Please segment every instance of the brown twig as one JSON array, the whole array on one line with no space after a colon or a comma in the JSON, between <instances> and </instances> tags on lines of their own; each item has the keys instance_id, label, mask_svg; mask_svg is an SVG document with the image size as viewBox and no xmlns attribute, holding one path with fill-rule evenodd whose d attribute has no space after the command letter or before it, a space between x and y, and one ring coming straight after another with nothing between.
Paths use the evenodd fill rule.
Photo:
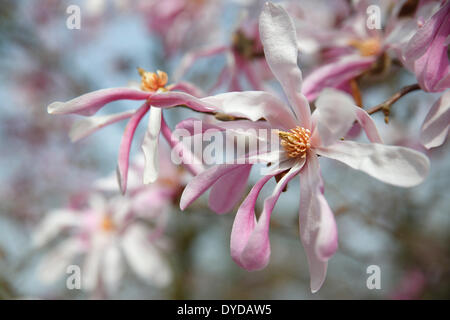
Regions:
<instances>
[{"instance_id":1,"label":"brown twig","mask_svg":"<svg viewBox=\"0 0 450 320\"><path fill-rule=\"evenodd\" d=\"M415 91L420 89L420 88L419 84L412 84L414 85L410 85L403 88L388 99L382 103L367 110L367 113L371 115L377 112L381 111L384 113L385 117L385 121L387 124L389 120L390 110L391 106L398 100L402 97L410 92Z\"/></svg>"}]
</instances>

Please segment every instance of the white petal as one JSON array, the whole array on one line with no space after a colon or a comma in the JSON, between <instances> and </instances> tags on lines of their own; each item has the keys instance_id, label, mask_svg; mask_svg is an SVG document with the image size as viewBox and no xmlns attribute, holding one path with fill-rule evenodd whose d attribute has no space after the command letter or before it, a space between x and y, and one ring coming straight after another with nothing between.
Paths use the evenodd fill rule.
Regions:
<instances>
[{"instance_id":1,"label":"white petal","mask_svg":"<svg viewBox=\"0 0 450 320\"><path fill-rule=\"evenodd\" d=\"M161 129L162 109L153 107L150 107L149 120L148 128L142 144L142 149L144 153L145 159L144 175L143 178L144 184L148 184L154 182L158 177L159 161L158 148L159 138L159 134Z\"/></svg>"},{"instance_id":2,"label":"white petal","mask_svg":"<svg viewBox=\"0 0 450 320\"><path fill-rule=\"evenodd\" d=\"M110 245L105 251L103 258L102 274L102 278L106 287L107 292L112 293L117 291L121 278L123 274L124 268L121 251L116 245Z\"/></svg>"},{"instance_id":3,"label":"white petal","mask_svg":"<svg viewBox=\"0 0 450 320\"><path fill-rule=\"evenodd\" d=\"M171 271L167 263L158 250L149 240L148 236L149 234L143 226L138 225L130 226L123 238L122 244L125 256L128 261L130 266L138 276L156 286L161 287L168 285L172 277Z\"/></svg>"},{"instance_id":4,"label":"white petal","mask_svg":"<svg viewBox=\"0 0 450 320\"><path fill-rule=\"evenodd\" d=\"M87 118L82 119L74 123L69 133L70 139L74 142L84 138L91 134L97 130L111 124L131 117L137 110L130 110L127 111L110 115L100 116L95 116Z\"/></svg>"},{"instance_id":5,"label":"white petal","mask_svg":"<svg viewBox=\"0 0 450 320\"><path fill-rule=\"evenodd\" d=\"M398 186L407 187L418 185L424 180L428 173L430 164L428 158L420 152L405 147L393 146L388 146L374 143L366 144L349 141L342 141L326 147L316 149L317 154L340 161L355 169L360 170L386 183Z\"/></svg>"},{"instance_id":6,"label":"white petal","mask_svg":"<svg viewBox=\"0 0 450 320\"><path fill-rule=\"evenodd\" d=\"M347 94L334 89L324 89L316 101L317 110L314 113L314 119L317 120L317 129L323 146L329 145L345 136L352 126L355 120L354 105L353 99Z\"/></svg>"},{"instance_id":7,"label":"white petal","mask_svg":"<svg viewBox=\"0 0 450 320\"><path fill-rule=\"evenodd\" d=\"M34 232L33 237L33 244L38 247L44 245L58 235L62 231L66 228L76 226L80 223L80 218L74 211L70 210L56 210L49 213L44 219Z\"/></svg>"}]
</instances>

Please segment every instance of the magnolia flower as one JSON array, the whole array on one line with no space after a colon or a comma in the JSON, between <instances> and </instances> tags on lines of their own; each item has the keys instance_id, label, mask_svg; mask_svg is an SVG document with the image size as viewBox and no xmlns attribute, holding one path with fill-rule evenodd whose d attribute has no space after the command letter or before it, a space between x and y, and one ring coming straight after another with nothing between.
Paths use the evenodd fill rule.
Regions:
<instances>
[{"instance_id":1,"label":"magnolia flower","mask_svg":"<svg viewBox=\"0 0 450 320\"><path fill-rule=\"evenodd\" d=\"M198 59L215 56L221 54L225 54L226 58L226 64L219 74L217 82L213 85L209 92L211 92L218 88L229 79L229 84L228 86L231 91L242 91L241 78L245 78L254 90L263 90L263 85L262 80L271 76L264 58L264 54L261 44L257 24L251 20L247 20L242 23L232 35L231 43L227 45L222 45L205 48L186 54L181 63L180 67L176 73L176 79L181 78Z\"/></svg>"},{"instance_id":2,"label":"magnolia flower","mask_svg":"<svg viewBox=\"0 0 450 320\"><path fill-rule=\"evenodd\" d=\"M257 270L266 267L270 256L269 227L272 211L283 190L296 175L300 176L300 201L299 216L300 236L307 255L311 279L312 292L319 290L326 276L327 262L337 249L337 231L333 214L325 199L318 158L322 156L340 161L355 169L362 171L384 182L399 186L408 187L421 183L427 174L429 167L429 160L419 152L402 147L383 145L373 121L365 111L354 105L351 98L342 92L330 89L324 91L317 100L315 112L311 115L307 99L301 94L302 74L297 65L297 38L292 19L281 6L267 2L260 18L260 32L266 58L271 70L282 86L290 107L286 105L277 98L266 92L231 92L201 99L202 101L214 105L217 111L255 121L265 118L268 129L276 130L280 138L280 150L248 155L246 164L226 164L213 166L192 179L186 187L179 204L183 210L210 187L216 188L216 183L226 183L226 190L232 190L231 194L215 192L216 202L223 203L235 198L234 189L239 189L248 176L248 172L255 161L271 163L273 170L255 184L237 212L231 234L231 256L237 264L248 270ZM281 178L269 197L265 199L262 213L257 221L255 213L255 204L262 187L273 177ZM359 122L372 143L361 143L341 140L355 122ZM255 122L255 129L261 125Z\"/></svg>"},{"instance_id":3,"label":"magnolia flower","mask_svg":"<svg viewBox=\"0 0 450 320\"><path fill-rule=\"evenodd\" d=\"M197 47L209 39L214 38L216 25L215 21L220 13L221 2L217 0L210 0L206 1L198 0L167 0L163 1L157 0L140 0L137 2L138 10L142 14L147 24L149 31L160 36L164 46L165 52L168 56L172 55L180 50L187 50L191 48Z\"/></svg>"},{"instance_id":4,"label":"magnolia flower","mask_svg":"<svg viewBox=\"0 0 450 320\"><path fill-rule=\"evenodd\" d=\"M450 88L450 67L448 55L448 50L450 31L450 2L447 1L438 11L423 23L423 21L418 30L404 47L403 56L406 65L414 72L421 87L424 91L433 92L441 91Z\"/></svg>"},{"instance_id":5,"label":"magnolia flower","mask_svg":"<svg viewBox=\"0 0 450 320\"><path fill-rule=\"evenodd\" d=\"M368 29L368 20L367 9L370 4L366 1L361 1L356 6L354 14L342 22L338 30L331 28L328 32L322 32L317 40L324 44L323 50L324 62L305 77L302 88L302 92L310 101L316 99L319 93L326 87L331 87L352 93L358 101L358 91L351 81L364 73L370 72L376 74L381 74L387 70L390 64L391 56L396 57L402 61L404 60L402 50L416 28L418 16L428 15L440 3L436 1L422 2L415 7L413 12L405 12L408 4L400 1L395 3L384 2L381 16L388 16L385 29ZM392 8L390 15L388 8Z\"/></svg>"},{"instance_id":6,"label":"magnolia flower","mask_svg":"<svg viewBox=\"0 0 450 320\"><path fill-rule=\"evenodd\" d=\"M70 133L71 141L76 141L89 135L99 129L122 120L129 119L120 145L117 172L120 188L124 194L126 190L129 162L129 156L131 145L135 131L145 114L149 113L149 122L147 131L142 144L142 149L145 156L145 165L143 177L144 184L153 183L158 178L158 140L160 132L168 138L171 134L162 116L162 111L160 107L181 105L185 105L197 111L207 112L211 110L210 106L199 105L191 94L201 95L201 91L189 84L181 82L177 84L167 85L168 78L166 73L161 71L154 73L138 69L142 79L140 89L128 88L110 88L91 92L66 102L54 102L48 106L48 114L77 114L85 116L92 116L107 103L119 100L140 100L145 101L140 108L109 115L91 117L80 121L75 124ZM185 164L192 173L197 173L202 169L198 166ZM183 91L185 92L176 92L176 90ZM168 143L175 143L173 140Z\"/></svg>"},{"instance_id":7,"label":"magnolia flower","mask_svg":"<svg viewBox=\"0 0 450 320\"><path fill-rule=\"evenodd\" d=\"M42 281L49 283L55 281L65 273L68 266L74 263L75 258L80 255L84 256L81 268L81 283L83 290L102 292L111 294L117 290L121 279L124 274L126 263L143 280L152 285L162 287L168 285L172 277L170 269L159 248L164 243L164 239L160 237L149 238L152 234L152 230L144 223L130 220L130 215L132 215L130 199L122 196L115 197L108 200L97 194L90 196L88 207L79 209L61 209L51 212L38 227L33 235L33 241L36 247L48 245L66 230L70 235L62 240L44 256L38 268L39 276Z\"/></svg>"}]
</instances>

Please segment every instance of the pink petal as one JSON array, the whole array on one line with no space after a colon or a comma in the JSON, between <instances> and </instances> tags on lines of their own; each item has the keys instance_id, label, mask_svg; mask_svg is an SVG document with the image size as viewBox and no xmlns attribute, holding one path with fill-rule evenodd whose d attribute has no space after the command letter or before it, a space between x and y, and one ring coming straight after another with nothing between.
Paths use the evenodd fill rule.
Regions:
<instances>
[{"instance_id":1,"label":"pink petal","mask_svg":"<svg viewBox=\"0 0 450 320\"><path fill-rule=\"evenodd\" d=\"M251 171L252 165L244 165L219 178L212 188L209 197L209 206L215 213L222 214L230 211L242 197L245 191L247 185L248 177Z\"/></svg>"},{"instance_id":2,"label":"pink petal","mask_svg":"<svg viewBox=\"0 0 450 320\"><path fill-rule=\"evenodd\" d=\"M265 199L262 213L256 225L249 222L254 216L254 207L258 194L265 182L267 182L273 175L266 176L257 183L254 188L239 209L234 222L231 238L231 253L235 262L242 267L250 271L263 269L267 264L270 257L270 247L269 234L270 218L274 207L282 191L290 180L299 173L305 162L299 160L283 177L277 184L271 196Z\"/></svg>"},{"instance_id":3,"label":"pink petal","mask_svg":"<svg viewBox=\"0 0 450 320\"><path fill-rule=\"evenodd\" d=\"M174 92L171 91L167 92L153 93L149 99L149 104L154 107L167 108L184 105L190 108L195 111L202 112L206 112L206 113L215 111L214 106L209 103L204 99L200 99L186 93L182 92Z\"/></svg>"},{"instance_id":4,"label":"pink petal","mask_svg":"<svg viewBox=\"0 0 450 320\"><path fill-rule=\"evenodd\" d=\"M73 113L88 116L94 114L106 104L118 100L146 100L152 93L129 88L110 88L108 89L104 89L88 93L66 102L54 102L48 106L47 110L49 114L68 114Z\"/></svg>"},{"instance_id":5,"label":"pink petal","mask_svg":"<svg viewBox=\"0 0 450 320\"><path fill-rule=\"evenodd\" d=\"M208 169L194 177L187 185L184 190L180 200L180 207L182 211L186 208L205 192L222 177L230 172L239 168L247 165L237 164L225 164L214 166Z\"/></svg>"},{"instance_id":6,"label":"pink petal","mask_svg":"<svg viewBox=\"0 0 450 320\"><path fill-rule=\"evenodd\" d=\"M350 55L342 58L329 64L321 66L308 75L303 82L302 92L309 101L315 100L320 92L325 88L329 87L332 88L336 88L359 75L370 67L376 58L374 57L362 57L355 55Z\"/></svg>"},{"instance_id":7,"label":"pink petal","mask_svg":"<svg viewBox=\"0 0 450 320\"><path fill-rule=\"evenodd\" d=\"M73 143L74 142L84 138L98 130L104 127L117 122L131 117L137 110L129 110L127 111L110 115L100 116L96 116L82 119L79 121L75 122L70 131L69 135Z\"/></svg>"},{"instance_id":8,"label":"pink petal","mask_svg":"<svg viewBox=\"0 0 450 320\"><path fill-rule=\"evenodd\" d=\"M178 83L170 87L170 90L173 91L181 91L196 97L202 97L205 95L203 91L199 88L192 84L188 82L178 82Z\"/></svg>"},{"instance_id":9,"label":"pink petal","mask_svg":"<svg viewBox=\"0 0 450 320\"><path fill-rule=\"evenodd\" d=\"M119 152L117 172L118 180L120 188L123 194L125 194L127 185L127 181L129 162L129 156L131 145L132 140L137 127L142 118L146 114L149 109L149 105L146 103L141 106L131 118L126 126L124 134L120 145Z\"/></svg>"},{"instance_id":10,"label":"pink petal","mask_svg":"<svg viewBox=\"0 0 450 320\"><path fill-rule=\"evenodd\" d=\"M433 105L426 117L422 126L421 131L421 143L428 149L432 148L437 147L443 144L448 134L448 130L450 122L450 91L446 91Z\"/></svg>"},{"instance_id":11,"label":"pink petal","mask_svg":"<svg viewBox=\"0 0 450 320\"><path fill-rule=\"evenodd\" d=\"M305 98L301 95L302 74L297 64L298 50L297 38L295 28L291 18L282 6L267 2L264 8L259 21L261 39L264 49L265 57L271 70L282 86L291 105L294 109L302 127L310 128L310 110L309 105Z\"/></svg>"},{"instance_id":12,"label":"pink petal","mask_svg":"<svg viewBox=\"0 0 450 320\"><path fill-rule=\"evenodd\" d=\"M426 177L428 173L430 164L428 158L420 152L405 147L391 146L373 143L366 144L349 141L340 141L332 145L315 149L317 153L323 156L340 161L357 170L362 171L379 180L393 185L405 187L411 187L420 184Z\"/></svg>"}]
</instances>

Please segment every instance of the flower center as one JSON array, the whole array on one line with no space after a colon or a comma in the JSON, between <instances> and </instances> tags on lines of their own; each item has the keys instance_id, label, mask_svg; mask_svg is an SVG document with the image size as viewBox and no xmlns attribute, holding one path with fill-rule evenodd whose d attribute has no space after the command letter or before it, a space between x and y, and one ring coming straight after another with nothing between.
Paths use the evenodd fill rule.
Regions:
<instances>
[{"instance_id":1,"label":"flower center","mask_svg":"<svg viewBox=\"0 0 450 320\"><path fill-rule=\"evenodd\" d=\"M107 232L113 231L116 227L113 221L109 215L105 215L102 220L100 226L101 230Z\"/></svg>"},{"instance_id":2,"label":"flower center","mask_svg":"<svg viewBox=\"0 0 450 320\"><path fill-rule=\"evenodd\" d=\"M302 127L297 126L288 132L283 131L279 131L278 134L281 140L281 144L284 148L290 158L294 158L298 157L305 158L307 150L310 148L310 137L311 133L309 129L306 129Z\"/></svg>"},{"instance_id":3,"label":"flower center","mask_svg":"<svg viewBox=\"0 0 450 320\"><path fill-rule=\"evenodd\" d=\"M376 37L375 37L363 40L350 40L349 45L354 47L359 50L360 54L363 56L370 56L378 54L380 50L380 42L378 38Z\"/></svg>"},{"instance_id":4,"label":"flower center","mask_svg":"<svg viewBox=\"0 0 450 320\"><path fill-rule=\"evenodd\" d=\"M146 91L155 92L161 89L164 91L167 89L165 87L168 81L168 77L167 73L164 72L159 70L158 69L156 73L150 72L148 72L141 68L138 68L138 71L142 79L141 80L141 90Z\"/></svg>"}]
</instances>

